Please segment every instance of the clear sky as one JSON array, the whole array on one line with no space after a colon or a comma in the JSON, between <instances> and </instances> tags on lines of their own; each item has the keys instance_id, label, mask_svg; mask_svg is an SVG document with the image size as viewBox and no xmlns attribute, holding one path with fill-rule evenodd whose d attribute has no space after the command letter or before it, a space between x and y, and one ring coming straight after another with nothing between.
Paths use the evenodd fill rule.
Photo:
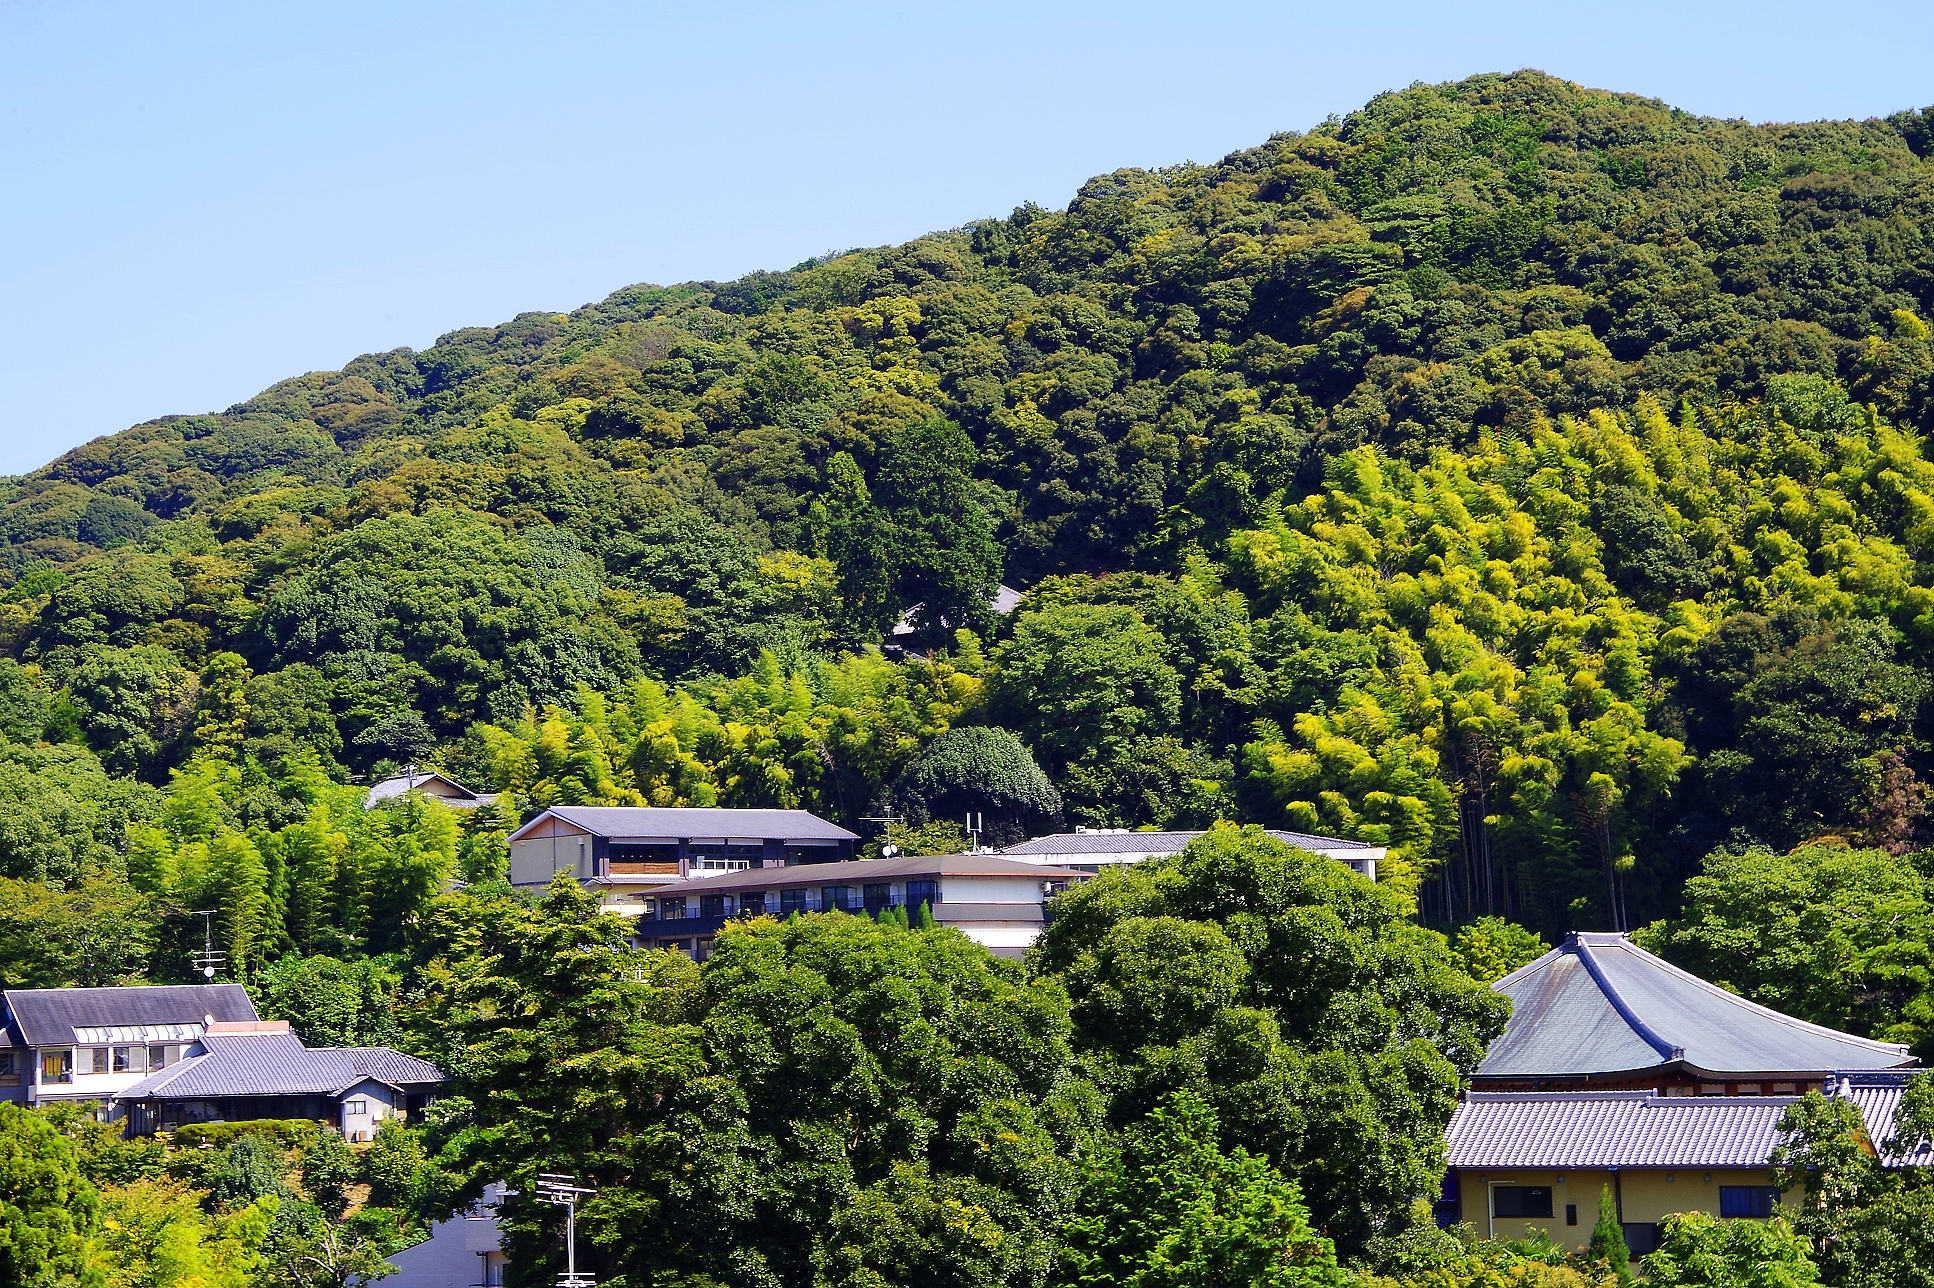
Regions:
<instances>
[{"instance_id":1,"label":"clear sky","mask_svg":"<svg viewBox=\"0 0 1934 1288\"><path fill-rule=\"evenodd\" d=\"M894 242L1034 202L1059 208L1086 177L1122 166L1213 160L1283 129L1305 129L1388 88L1529 66L1599 87L1650 94L1694 112L1762 121L1870 116L1934 102L1934 5L1877 0L1861 6L1773 3L1480 4L1359 2L1193 5L1010 3L752 4L472 3L0 3L0 472L28 471L77 443L163 413L219 410L284 377L530 310L567 310L632 282L730 278L837 248Z\"/></svg>"}]
</instances>

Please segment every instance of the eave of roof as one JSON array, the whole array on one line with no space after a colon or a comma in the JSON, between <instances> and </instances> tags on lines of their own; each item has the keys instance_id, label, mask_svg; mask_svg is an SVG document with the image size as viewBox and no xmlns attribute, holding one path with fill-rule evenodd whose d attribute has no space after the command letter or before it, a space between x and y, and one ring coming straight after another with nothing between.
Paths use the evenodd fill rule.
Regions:
<instances>
[{"instance_id":1,"label":"eave of roof","mask_svg":"<svg viewBox=\"0 0 1934 1288\"><path fill-rule=\"evenodd\" d=\"M1149 855L1175 853L1206 833L1199 831L1160 832L1131 832L1063 833L1034 838L1002 849L1003 854L1054 855ZM1304 834L1271 829L1265 833L1272 838L1303 849L1319 853L1342 852L1362 852L1362 857L1380 856L1384 850L1364 842Z\"/></svg>"},{"instance_id":2,"label":"eave of roof","mask_svg":"<svg viewBox=\"0 0 1934 1288\"><path fill-rule=\"evenodd\" d=\"M1776 1125L1796 1097L1668 1097L1644 1092L1468 1093L1445 1130L1449 1165L1458 1169L1763 1167L1782 1138Z\"/></svg>"},{"instance_id":3,"label":"eave of roof","mask_svg":"<svg viewBox=\"0 0 1934 1288\"><path fill-rule=\"evenodd\" d=\"M605 837L674 838L736 836L805 841L859 840L857 834L804 810L669 807L552 806L527 822L506 838L509 842L522 839L547 817L555 817L592 834Z\"/></svg>"},{"instance_id":4,"label":"eave of roof","mask_svg":"<svg viewBox=\"0 0 1934 1288\"><path fill-rule=\"evenodd\" d=\"M29 989L6 990L4 996L10 1027L26 1046L73 1044L76 1028L102 1028L148 1024L189 1024L200 1026L208 1014L221 1021L252 1021L259 1018L245 989L240 984L203 984L86 988Z\"/></svg>"}]
</instances>

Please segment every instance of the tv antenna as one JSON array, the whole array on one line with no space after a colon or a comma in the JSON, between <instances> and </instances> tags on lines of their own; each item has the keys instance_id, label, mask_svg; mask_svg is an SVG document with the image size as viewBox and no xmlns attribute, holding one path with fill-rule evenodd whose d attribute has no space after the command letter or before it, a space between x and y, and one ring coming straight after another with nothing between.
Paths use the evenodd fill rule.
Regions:
<instances>
[{"instance_id":1,"label":"tv antenna","mask_svg":"<svg viewBox=\"0 0 1934 1288\"><path fill-rule=\"evenodd\" d=\"M890 837L893 825L905 825L906 818L890 812L880 816L863 816L860 821L867 822L877 822L884 825L885 834ZM885 858L895 857L899 852L899 848L889 842L882 845L880 857Z\"/></svg>"},{"instance_id":2,"label":"tv antenna","mask_svg":"<svg viewBox=\"0 0 1934 1288\"><path fill-rule=\"evenodd\" d=\"M201 950L190 955L191 962L205 979L212 982L220 968L226 964L227 955L214 949L212 939L212 919L216 910L198 910L190 913L204 918L204 944Z\"/></svg>"},{"instance_id":3,"label":"tv antenna","mask_svg":"<svg viewBox=\"0 0 1934 1288\"><path fill-rule=\"evenodd\" d=\"M575 1263L575 1207L580 1196L594 1195L597 1191L593 1188L581 1185L574 1174L539 1174L535 1188L536 1197L541 1201L566 1208L565 1232L567 1267L556 1279L556 1288L595 1288L595 1277L589 1273L578 1273Z\"/></svg>"},{"instance_id":4,"label":"tv antenna","mask_svg":"<svg viewBox=\"0 0 1934 1288\"><path fill-rule=\"evenodd\" d=\"M981 848L979 839L984 826L984 814L976 811L965 814L965 829L970 840L970 853L979 853Z\"/></svg>"}]
</instances>

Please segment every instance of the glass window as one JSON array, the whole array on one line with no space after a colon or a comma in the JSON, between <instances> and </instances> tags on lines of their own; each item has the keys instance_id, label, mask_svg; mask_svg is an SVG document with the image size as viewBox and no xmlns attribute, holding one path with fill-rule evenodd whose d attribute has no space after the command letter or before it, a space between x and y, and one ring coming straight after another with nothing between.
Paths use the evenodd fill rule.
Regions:
<instances>
[{"instance_id":1,"label":"glass window","mask_svg":"<svg viewBox=\"0 0 1934 1288\"><path fill-rule=\"evenodd\" d=\"M42 1056L41 1081L45 1083L64 1083L72 1081L74 1062L72 1049L44 1050Z\"/></svg>"},{"instance_id":2,"label":"glass window","mask_svg":"<svg viewBox=\"0 0 1934 1288\"><path fill-rule=\"evenodd\" d=\"M613 863L643 862L648 863L677 863L678 849L676 843L652 844L614 843L609 846L609 860Z\"/></svg>"},{"instance_id":3,"label":"glass window","mask_svg":"<svg viewBox=\"0 0 1934 1288\"><path fill-rule=\"evenodd\" d=\"M121 1046L113 1048L112 1058L113 1072L119 1073L142 1072L142 1058L145 1054L145 1049L140 1047Z\"/></svg>"},{"instance_id":4,"label":"glass window","mask_svg":"<svg viewBox=\"0 0 1934 1288\"><path fill-rule=\"evenodd\" d=\"M837 861L839 854L837 845L802 845L790 844L785 847L785 863L789 866Z\"/></svg>"},{"instance_id":5,"label":"glass window","mask_svg":"<svg viewBox=\"0 0 1934 1288\"><path fill-rule=\"evenodd\" d=\"M89 1055L89 1072L93 1074L105 1074L109 1072L110 1053L108 1047L90 1048Z\"/></svg>"},{"instance_id":6,"label":"glass window","mask_svg":"<svg viewBox=\"0 0 1934 1288\"><path fill-rule=\"evenodd\" d=\"M359 1098L347 1100L344 1105L344 1111L346 1115L355 1116L363 1116L368 1114L368 1104L366 1100Z\"/></svg>"},{"instance_id":7,"label":"glass window","mask_svg":"<svg viewBox=\"0 0 1934 1288\"><path fill-rule=\"evenodd\" d=\"M848 907L848 888L843 886L826 886L821 889L821 911L845 911Z\"/></svg>"},{"instance_id":8,"label":"glass window","mask_svg":"<svg viewBox=\"0 0 1934 1288\"><path fill-rule=\"evenodd\" d=\"M728 844L694 843L690 849L691 859L690 868L695 871L728 871L749 869L762 858L763 846L758 844Z\"/></svg>"},{"instance_id":9,"label":"glass window","mask_svg":"<svg viewBox=\"0 0 1934 1288\"><path fill-rule=\"evenodd\" d=\"M940 900L939 882L935 881L909 881L906 888L907 892L906 901L908 909L916 911L921 904L926 903L930 909L939 904Z\"/></svg>"},{"instance_id":10,"label":"glass window","mask_svg":"<svg viewBox=\"0 0 1934 1288\"><path fill-rule=\"evenodd\" d=\"M761 891L750 891L739 895L739 913L743 916L757 916L764 915L766 908L766 894Z\"/></svg>"},{"instance_id":11,"label":"glass window","mask_svg":"<svg viewBox=\"0 0 1934 1288\"><path fill-rule=\"evenodd\" d=\"M17 1071L14 1051L0 1051L0 1076L13 1076Z\"/></svg>"},{"instance_id":12,"label":"glass window","mask_svg":"<svg viewBox=\"0 0 1934 1288\"><path fill-rule=\"evenodd\" d=\"M780 916L786 917L796 913L802 913L808 910L808 890L801 888L785 889L780 892Z\"/></svg>"},{"instance_id":13,"label":"glass window","mask_svg":"<svg viewBox=\"0 0 1934 1288\"><path fill-rule=\"evenodd\" d=\"M1731 1218L1767 1218L1771 1216L1778 1199L1778 1191L1772 1187L1758 1186L1720 1186L1720 1216Z\"/></svg>"},{"instance_id":14,"label":"glass window","mask_svg":"<svg viewBox=\"0 0 1934 1288\"><path fill-rule=\"evenodd\" d=\"M162 1070L179 1060L180 1047L154 1046L148 1049L150 1070Z\"/></svg>"},{"instance_id":15,"label":"glass window","mask_svg":"<svg viewBox=\"0 0 1934 1288\"><path fill-rule=\"evenodd\" d=\"M685 897L665 897L658 900L659 915L660 919L684 919L687 914L687 902Z\"/></svg>"},{"instance_id":16,"label":"glass window","mask_svg":"<svg viewBox=\"0 0 1934 1288\"><path fill-rule=\"evenodd\" d=\"M1550 1187L1498 1186L1493 1188L1494 1215L1501 1218L1549 1218L1552 1214L1552 1193Z\"/></svg>"},{"instance_id":17,"label":"glass window","mask_svg":"<svg viewBox=\"0 0 1934 1288\"><path fill-rule=\"evenodd\" d=\"M891 885L887 883L869 883L864 886L864 908L869 913L875 913L892 906Z\"/></svg>"},{"instance_id":18,"label":"glass window","mask_svg":"<svg viewBox=\"0 0 1934 1288\"><path fill-rule=\"evenodd\" d=\"M727 915L726 896L722 895L703 895L701 899L701 917L722 917Z\"/></svg>"}]
</instances>

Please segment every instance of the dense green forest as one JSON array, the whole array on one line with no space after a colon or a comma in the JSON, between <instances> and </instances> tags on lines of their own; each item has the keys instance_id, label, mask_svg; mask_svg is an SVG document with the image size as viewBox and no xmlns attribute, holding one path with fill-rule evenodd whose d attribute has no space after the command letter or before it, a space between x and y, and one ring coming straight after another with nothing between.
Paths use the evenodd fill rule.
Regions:
<instances>
[{"instance_id":1,"label":"dense green forest","mask_svg":"<svg viewBox=\"0 0 1934 1288\"><path fill-rule=\"evenodd\" d=\"M0 1220L50 1223L24 1244L79 1284L185 1247L211 1283L317 1283L316 1258L363 1267L491 1179L580 1168L607 1189L584 1234L603 1274L639 1284L1339 1284L1375 1273L1429 1285L1621 1283L1623 1243L1584 1259L1439 1235L1409 1200L1434 1192L1456 1088L1504 1020L1489 983L1571 928L1631 928L1672 959L1795 1016L1926 1046L1934 1031L1934 459L1934 108L1873 121L1751 126L1525 72L1408 89L1214 163L1095 177L1069 203L726 282L630 287L568 315L532 314L288 380L221 414L161 417L0 485L0 974L10 986L183 979L207 909L229 972L313 1043L393 1042L441 1063L456 1081L431 1120L352 1160L314 1136L247 1132L207 1148L124 1148L79 1120L0 1114L0 1150L47 1201L0 1196ZM1227 819L1387 844L1380 889L1250 832L1219 829L1187 853L1070 895L1026 966L995 961L952 932L831 915L730 928L707 963L640 951L574 887L518 896L502 883L506 829L552 802L804 807L851 824L894 810L902 846L945 849L971 808L999 841L1062 825L1203 827ZM1752 1249L1713 1223L1675 1225L1653 1281L1731 1257L1841 1284L1893 1284L1933 1190L1868 1167L1854 1127L1814 1104L1793 1184L1839 1177L1798 1234L1775 1222ZM465 816L417 800L364 809L367 782L406 764L434 765L500 800ZM548 1275L553 1219L529 1200L506 1211L530 1283Z\"/></svg>"}]
</instances>

